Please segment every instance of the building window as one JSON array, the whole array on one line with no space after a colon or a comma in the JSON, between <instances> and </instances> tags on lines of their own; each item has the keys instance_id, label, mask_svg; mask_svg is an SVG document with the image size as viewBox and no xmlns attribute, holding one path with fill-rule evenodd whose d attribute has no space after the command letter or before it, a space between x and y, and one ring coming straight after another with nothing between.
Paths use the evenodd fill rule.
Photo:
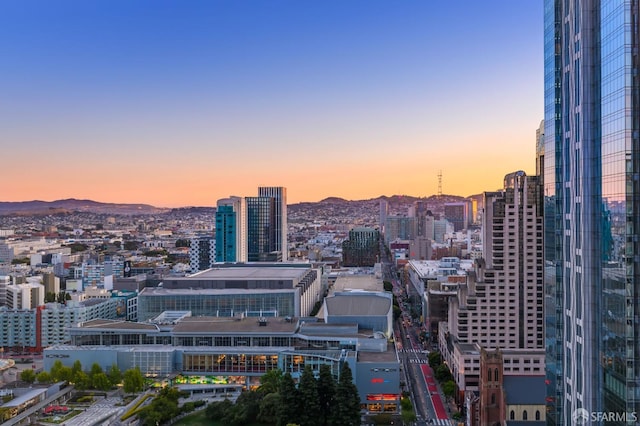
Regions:
<instances>
[{"instance_id":1,"label":"building window","mask_svg":"<svg viewBox=\"0 0 640 426\"><path fill-rule=\"evenodd\" d=\"M499 380L499 376L498 369L496 369L494 375L494 381L498 382Z\"/></svg>"},{"instance_id":2,"label":"building window","mask_svg":"<svg viewBox=\"0 0 640 426\"><path fill-rule=\"evenodd\" d=\"M510 413L510 420L515 420L515 414L514 410L511 410Z\"/></svg>"},{"instance_id":3,"label":"building window","mask_svg":"<svg viewBox=\"0 0 640 426\"><path fill-rule=\"evenodd\" d=\"M487 380L489 382L493 381L492 380L492 369L488 369Z\"/></svg>"},{"instance_id":4,"label":"building window","mask_svg":"<svg viewBox=\"0 0 640 426\"><path fill-rule=\"evenodd\" d=\"M528 414L526 410L524 410L523 413L523 420L526 420L524 421L528 420Z\"/></svg>"},{"instance_id":5,"label":"building window","mask_svg":"<svg viewBox=\"0 0 640 426\"><path fill-rule=\"evenodd\" d=\"M535 420L538 421L540 420L541 416L540 411L538 410L536 410L535 416Z\"/></svg>"},{"instance_id":6,"label":"building window","mask_svg":"<svg viewBox=\"0 0 640 426\"><path fill-rule=\"evenodd\" d=\"M492 393L491 396L491 404L495 404L496 402L496 400L495 393Z\"/></svg>"}]
</instances>

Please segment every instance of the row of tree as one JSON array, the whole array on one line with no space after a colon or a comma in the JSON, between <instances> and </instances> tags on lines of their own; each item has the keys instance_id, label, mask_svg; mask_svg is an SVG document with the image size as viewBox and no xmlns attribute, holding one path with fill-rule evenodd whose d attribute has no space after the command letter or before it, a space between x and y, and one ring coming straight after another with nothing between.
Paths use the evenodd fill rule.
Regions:
<instances>
[{"instance_id":1,"label":"row of tree","mask_svg":"<svg viewBox=\"0 0 640 426\"><path fill-rule=\"evenodd\" d=\"M456 386L451 373L447 365L442 362L442 358L440 352L431 352L428 356L429 365L431 366L434 371L434 376L441 384L443 393L447 397L452 397L454 394Z\"/></svg>"},{"instance_id":2,"label":"row of tree","mask_svg":"<svg viewBox=\"0 0 640 426\"><path fill-rule=\"evenodd\" d=\"M94 389L103 391L107 391L118 385L122 384L125 392L130 393L134 393L142 391L144 387L144 378L138 368L128 369L123 374L116 364L113 365L105 372L99 364L94 363L89 370L84 371L80 361L76 360L72 367L65 366L60 360L56 360L49 372L45 371L36 374L33 370L29 369L21 372L20 379L28 383L32 383L37 380L40 383L51 383L65 381L74 384L75 388L79 390Z\"/></svg>"},{"instance_id":3,"label":"row of tree","mask_svg":"<svg viewBox=\"0 0 640 426\"><path fill-rule=\"evenodd\" d=\"M306 365L297 387L290 373L283 374L281 370L271 370L262 377L260 387L255 391L241 393L235 404L227 400L208 404L206 414L208 418L221 421L232 426L239 426L257 422L268 425L284 426L294 424L309 426L353 426L360 425L360 400L349 365L345 362L341 366L339 380L335 380L328 365L321 365L317 380L310 365Z\"/></svg>"}]
</instances>

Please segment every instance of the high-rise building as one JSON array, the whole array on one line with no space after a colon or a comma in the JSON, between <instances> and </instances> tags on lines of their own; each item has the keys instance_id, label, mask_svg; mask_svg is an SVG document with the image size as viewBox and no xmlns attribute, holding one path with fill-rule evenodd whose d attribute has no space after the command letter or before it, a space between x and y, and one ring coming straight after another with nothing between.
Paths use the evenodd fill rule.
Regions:
<instances>
[{"instance_id":1,"label":"high-rise building","mask_svg":"<svg viewBox=\"0 0 640 426\"><path fill-rule=\"evenodd\" d=\"M384 228L386 225L387 217L389 213L389 205L387 200L385 199L380 199L379 206L380 211L379 216L379 224L382 234L386 231Z\"/></svg>"},{"instance_id":2,"label":"high-rise building","mask_svg":"<svg viewBox=\"0 0 640 426\"><path fill-rule=\"evenodd\" d=\"M397 239L406 240L412 240L415 236L415 227L416 217L396 216L388 216L385 225L385 241L388 243Z\"/></svg>"},{"instance_id":3,"label":"high-rise building","mask_svg":"<svg viewBox=\"0 0 640 426\"><path fill-rule=\"evenodd\" d=\"M482 258L476 260L474 269L465 282L449 281L445 292L455 289L454 296L448 295L449 303L448 322L440 322L438 326L438 341L443 358L450 367L459 390L465 392L467 399L477 391L486 409L490 404L483 393L483 384L479 377L480 349L489 350L500 349L505 365L504 376L537 376L540 384L544 386L544 362L545 358L543 304L543 215L541 190L537 176L527 176L522 170L505 176L503 191L485 192L482 231ZM493 424L493 420L480 412L478 425ZM503 386L497 372L490 387ZM540 392L538 404L544 406L544 392ZM496 410L492 415L504 416L505 410ZM437 296L430 292L429 297Z\"/></svg>"},{"instance_id":4,"label":"high-rise building","mask_svg":"<svg viewBox=\"0 0 640 426\"><path fill-rule=\"evenodd\" d=\"M259 187L258 197L246 197L247 223L247 243L248 261L286 261L288 257L288 242L286 192L286 187Z\"/></svg>"},{"instance_id":5,"label":"high-rise building","mask_svg":"<svg viewBox=\"0 0 640 426\"><path fill-rule=\"evenodd\" d=\"M380 247L380 235L377 229L361 227L355 228L349 231L348 239L343 242L343 266L373 266L379 261Z\"/></svg>"},{"instance_id":6,"label":"high-rise building","mask_svg":"<svg viewBox=\"0 0 640 426\"><path fill-rule=\"evenodd\" d=\"M211 268L215 262L216 250L216 237L212 236L199 236L201 237L192 238L190 242L189 254L191 274L201 271Z\"/></svg>"},{"instance_id":7,"label":"high-rise building","mask_svg":"<svg viewBox=\"0 0 640 426\"><path fill-rule=\"evenodd\" d=\"M282 253L276 249L274 233L275 211L275 199L270 197L246 197L247 213L247 242L248 262L267 261L282 261Z\"/></svg>"},{"instance_id":8,"label":"high-rise building","mask_svg":"<svg viewBox=\"0 0 640 426\"><path fill-rule=\"evenodd\" d=\"M288 232L287 211L286 188L282 187L258 187L258 197L269 197L274 199L273 226L273 232L275 248L275 251L280 251L282 254L282 261L288 261Z\"/></svg>"},{"instance_id":9,"label":"high-rise building","mask_svg":"<svg viewBox=\"0 0 640 426\"><path fill-rule=\"evenodd\" d=\"M636 424L632 413L640 414L640 202L640 120L638 68L640 57L638 53L640 34L638 28L639 4L637 0L545 0L544 17L545 94L544 161L546 297L548 423L555 425L571 425L580 413L613 413L616 418L605 424Z\"/></svg>"},{"instance_id":10,"label":"high-rise building","mask_svg":"<svg viewBox=\"0 0 640 426\"><path fill-rule=\"evenodd\" d=\"M216 249L215 262L247 262L247 216L245 199L241 197L231 197L224 199L218 200L217 204L216 219Z\"/></svg>"},{"instance_id":11,"label":"high-rise building","mask_svg":"<svg viewBox=\"0 0 640 426\"><path fill-rule=\"evenodd\" d=\"M454 225L454 231L460 231L467 228L469 225L470 209L469 202L463 201L464 202L448 203L444 203L444 218Z\"/></svg>"}]
</instances>

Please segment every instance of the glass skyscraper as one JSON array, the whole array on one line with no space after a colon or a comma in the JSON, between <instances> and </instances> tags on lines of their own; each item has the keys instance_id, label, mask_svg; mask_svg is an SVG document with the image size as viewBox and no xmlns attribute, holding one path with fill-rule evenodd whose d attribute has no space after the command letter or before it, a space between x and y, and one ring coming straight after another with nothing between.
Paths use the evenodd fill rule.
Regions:
<instances>
[{"instance_id":1,"label":"glass skyscraper","mask_svg":"<svg viewBox=\"0 0 640 426\"><path fill-rule=\"evenodd\" d=\"M640 253L639 247L640 215L640 174L638 52L638 0L545 0L544 45L545 69L544 189L545 193L545 275L548 423L562 425L585 424L635 424L640 411L640 337L639 333ZM579 415L590 415L583 421Z\"/></svg>"},{"instance_id":2,"label":"glass skyscraper","mask_svg":"<svg viewBox=\"0 0 640 426\"><path fill-rule=\"evenodd\" d=\"M247 212L245 199L241 197L233 197L222 199L217 201L216 222L216 249L215 262L247 262Z\"/></svg>"},{"instance_id":3,"label":"glass skyscraper","mask_svg":"<svg viewBox=\"0 0 640 426\"><path fill-rule=\"evenodd\" d=\"M282 253L276 249L275 238L275 199L271 197L246 197L247 215L247 236L248 262L267 261L282 261Z\"/></svg>"},{"instance_id":4,"label":"glass skyscraper","mask_svg":"<svg viewBox=\"0 0 640 426\"><path fill-rule=\"evenodd\" d=\"M286 188L282 187L258 187L258 197L269 197L274 199L274 212L273 235L275 247L275 251L280 251L281 255L282 261L288 261L288 232L287 211Z\"/></svg>"}]
</instances>

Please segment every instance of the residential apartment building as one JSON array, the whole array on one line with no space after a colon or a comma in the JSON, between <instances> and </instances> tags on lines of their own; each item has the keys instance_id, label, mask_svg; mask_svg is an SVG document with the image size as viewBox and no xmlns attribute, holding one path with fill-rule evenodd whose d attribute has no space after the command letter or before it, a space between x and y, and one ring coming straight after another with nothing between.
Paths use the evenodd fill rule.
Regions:
<instances>
[{"instance_id":1,"label":"residential apartment building","mask_svg":"<svg viewBox=\"0 0 640 426\"><path fill-rule=\"evenodd\" d=\"M31 309L43 304L44 302L44 286L38 283L30 282L31 283L16 284L10 285L6 287L6 306L11 309Z\"/></svg>"},{"instance_id":2,"label":"residential apartment building","mask_svg":"<svg viewBox=\"0 0 640 426\"><path fill-rule=\"evenodd\" d=\"M528 176L522 171L505 175L503 191L484 193L483 236L483 257L476 260L473 271L469 272L466 283L459 283L455 296L450 298L449 304L448 321L439 323L438 338L440 349L452 372L461 393L457 398L468 397L479 391L479 359L481 350L501 349L505 364L504 375L544 376L543 259L543 225L541 187L537 176Z\"/></svg>"},{"instance_id":3,"label":"residential apartment building","mask_svg":"<svg viewBox=\"0 0 640 426\"><path fill-rule=\"evenodd\" d=\"M110 319L125 318L118 311L118 307L122 302L116 298L108 299L90 299L79 302L68 301L66 306L56 303L47 303L32 309L11 309L4 307L0 308L0 346L17 351L39 351L51 345L69 342L69 336L68 329L86 321L101 318Z\"/></svg>"},{"instance_id":4,"label":"residential apartment building","mask_svg":"<svg viewBox=\"0 0 640 426\"><path fill-rule=\"evenodd\" d=\"M343 266L372 266L379 261L380 243L380 235L377 229L361 227L355 228L349 231L348 239L344 241L342 245L343 249Z\"/></svg>"},{"instance_id":5,"label":"residential apartment building","mask_svg":"<svg viewBox=\"0 0 640 426\"><path fill-rule=\"evenodd\" d=\"M211 268L215 262L217 246L216 243L216 237L212 236L199 236L190 240L189 256L191 273L195 273L201 271Z\"/></svg>"}]
</instances>

